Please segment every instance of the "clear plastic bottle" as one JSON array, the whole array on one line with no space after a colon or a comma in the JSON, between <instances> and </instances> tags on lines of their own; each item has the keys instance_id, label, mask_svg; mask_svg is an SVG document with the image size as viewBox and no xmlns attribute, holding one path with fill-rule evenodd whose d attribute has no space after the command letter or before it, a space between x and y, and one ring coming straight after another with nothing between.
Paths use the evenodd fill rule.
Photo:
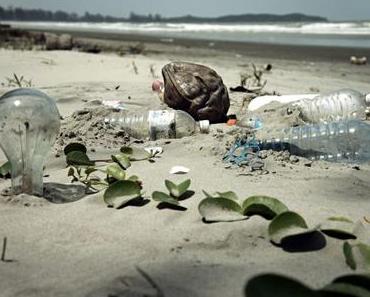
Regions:
<instances>
[{"instance_id":1,"label":"clear plastic bottle","mask_svg":"<svg viewBox=\"0 0 370 297\"><path fill-rule=\"evenodd\" d=\"M123 111L111 114L110 116L105 118L105 123L124 130L133 137L141 139L146 138L150 138L150 140L154 140L162 138L180 138L192 135L198 131L204 133L208 133L209 129L209 121L207 120L197 122L186 112L178 110L151 110L149 111Z\"/></svg>"},{"instance_id":2,"label":"clear plastic bottle","mask_svg":"<svg viewBox=\"0 0 370 297\"><path fill-rule=\"evenodd\" d=\"M268 138L259 141L261 149L285 150L289 150L292 154L309 158L313 160L324 160L336 162L365 162L370 160L370 124L366 122L358 120L348 120L344 121L300 126L279 130L273 130L267 131Z\"/></svg>"},{"instance_id":3,"label":"clear plastic bottle","mask_svg":"<svg viewBox=\"0 0 370 297\"><path fill-rule=\"evenodd\" d=\"M314 123L326 122L343 120L356 119L365 120L366 116L369 111L370 101L370 94L366 95L351 89L343 89L334 92L322 94L312 99L304 99L291 103L292 108L298 107L301 113L302 119L307 122Z\"/></svg>"}]
</instances>

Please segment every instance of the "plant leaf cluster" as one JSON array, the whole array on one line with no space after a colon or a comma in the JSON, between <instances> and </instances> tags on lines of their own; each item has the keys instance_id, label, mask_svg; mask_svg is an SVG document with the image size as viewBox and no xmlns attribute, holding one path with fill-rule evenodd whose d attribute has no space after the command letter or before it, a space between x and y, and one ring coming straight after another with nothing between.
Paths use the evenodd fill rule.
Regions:
<instances>
[{"instance_id":1,"label":"plant leaf cluster","mask_svg":"<svg viewBox=\"0 0 370 297\"><path fill-rule=\"evenodd\" d=\"M306 297L366 297L370 296L370 275L366 274L362 275L347 275L336 278L331 283L320 289L316 290L309 287L299 281L285 276L274 274L263 274L249 280L244 289L245 296L252 297L268 297L272 296L279 297L291 297L293 296Z\"/></svg>"},{"instance_id":2,"label":"plant leaf cluster","mask_svg":"<svg viewBox=\"0 0 370 297\"><path fill-rule=\"evenodd\" d=\"M239 197L233 192L217 192L212 195L204 191L203 192L207 197L201 201L198 208L205 222L228 222L238 220L246 219L254 215L259 215L269 220L281 213L289 209L281 202L278 199L266 196L252 196L247 198L241 203L239 203Z\"/></svg>"},{"instance_id":3,"label":"plant leaf cluster","mask_svg":"<svg viewBox=\"0 0 370 297\"><path fill-rule=\"evenodd\" d=\"M175 184L175 183L169 180L165 180L165 185L169 193L162 192L158 191L153 192L152 195L153 200L154 200L161 203L159 204L165 205L172 206L183 209L187 209L186 208L180 205L180 201L185 199L193 194L194 193L188 190L191 184L191 180L187 179L179 184Z\"/></svg>"},{"instance_id":4,"label":"plant leaf cluster","mask_svg":"<svg viewBox=\"0 0 370 297\"><path fill-rule=\"evenodd\" d=\"M13 87L23 88L26 87L32 87L32 82L31 78L30 80L25 79L23 75L19 76L17 74L13 73L13 77L5 77L7 84L3 83L2 82L2 86Z\"/></svg>"},{"instance_id":5,"label":"plant leaf cluster","mask_svg":"<svg viewBox=\"0 0 370 297\"><path fill-rule=\"evenodd\" d=\"M65 147L64 152L66 156L66 161L70 168L67 175L72 177L72 182L80 182L84 184L90 189L97 192L104 189L104 201L108 206L116 208L121 208L133 201L138 199L142 199L142 183L137 176L127 176L127 170L131 165L131 161L148 160L154 158L154 155L147 152L143 149L127 147L122 147L119 153L111 156L110 160L92 160L88 157L86 148L83 144L77 143L71 143ZM102 167L95 164L100 161L108 164Z\"/></svg>"},{"instance_id":6,"label":"plant leaf cluster","mask_svg":"<svg viewBox=\"0 0 370 297\"><path fill-rule=\"evenodd\" d=\"M240 200L234 192L226 192L222 193L218 192L212 195L203 191L206 197L199 204L198 209L205 222L228 222L245 220L252 216L257 215L271 221L268 226L268 235L271 242L276 245L288 250L294 245L295 251L302 250L296 244L313 249L319 249L325 246L325 239L324 235L330 237L341 240L356 240L358 231L362 224L357 224L345 217L330 217L323 222L310 227L303 217L299 214L288 209L288 207L276 198L265 196L252 196L247 198L240 204ZM347 241L343 246L343 250L348 266L355 270L358 265L357 262L361 263L366 269L370 269L370 246L362 242L351 243ZM322 239L320 244L318 239Z\"/></svg>"}]
</instances>

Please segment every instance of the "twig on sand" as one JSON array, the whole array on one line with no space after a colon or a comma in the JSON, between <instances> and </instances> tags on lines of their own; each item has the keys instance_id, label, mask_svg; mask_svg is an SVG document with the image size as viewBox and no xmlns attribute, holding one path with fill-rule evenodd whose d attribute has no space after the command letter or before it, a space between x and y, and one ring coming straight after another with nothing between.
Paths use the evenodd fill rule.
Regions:
<instances>
[{"instance_id":1,"label":"twig on sand","mask_svg":"<svg viewBox=\"0 0 370 297\"><path fill-rule=\"evenodd\" d=\"M132 61L132 63L133 69L136 75L138 75L139 74L137 65L136 65L135 61Z\"/></svg>"},{"instance_id":2,"label":"twig on sand","mask_svg":"<svg viewBox=\"0 0 370 297\"><path fill-rule=\"evenodd\" d=\"M5 258L7 245L7 237L4 237L3 242L3 244L1 256L1 260L2 262L6 262Z\"/></svg>"},{"instance_id":3,"label":"twig on sand","mask_svg":"<svg viewBox=\"0 0 370 297\"><path fill-rule=\"evenodd\" d=\"M157 294L156 293L156 297L165 297L164 292L162 290L150 276L151 275L147 274L144 270L143 271L140 267L136 266L136 269L142 276L152 287L152 288L156 290Z\"/></svg>"}]
</instances>

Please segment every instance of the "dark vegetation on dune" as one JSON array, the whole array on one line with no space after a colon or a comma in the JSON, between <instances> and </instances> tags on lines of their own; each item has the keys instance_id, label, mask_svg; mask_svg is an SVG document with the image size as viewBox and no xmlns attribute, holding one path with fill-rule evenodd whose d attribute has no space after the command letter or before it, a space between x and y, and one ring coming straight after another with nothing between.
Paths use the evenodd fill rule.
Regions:
<instances>
[{"instance_id":1,"label":"dark vegetation on dune","mask_svg":"<svg viewBox=\"0 0 370 297\"><path fill-rule=\"evenodd\" d=\"M189 15L177 17L163 17L158 14L141 15L131 12L128 18L107 16L99 14L92 14L87 12L82 16L75 13L70 13L62 11L56 11L54 12L40 9L6 8L0 7L0 21L51 21L74 22L139 22L154 22L189 23L229 23L252 22L324 22L328 20L318 16L312 16L296 13L283 15L265 14L252 14L230 15L215 17L200 17Z\"/></svg>"}]
</instances>

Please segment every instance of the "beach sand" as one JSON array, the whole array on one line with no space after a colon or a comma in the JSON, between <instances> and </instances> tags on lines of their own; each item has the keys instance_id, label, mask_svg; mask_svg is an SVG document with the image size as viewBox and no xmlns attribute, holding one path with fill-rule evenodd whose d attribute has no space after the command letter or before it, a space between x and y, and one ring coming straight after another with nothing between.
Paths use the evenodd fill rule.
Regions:
<instances>
[{"instance_id":1,"label":"beach sand","mask_svg":"<svg viewBox=\"0 0 370 297\"><path fill-rule=\"evenodd\" d=\"M257 216L244 221L229 223L203 224L197 207L203 196L202 191L235 191L242 199L254 195L267 195L278 198L290 208L304 216L310 227L331 216L344 216L363 223L368 235L370 226L363 218L370 215L370 164L361 164L358 168L351 165L315 162L310 166L305 158L293 163L273 154L266 159L266 174L250 173L246 170L227 169L221 159L225 151L225 143L233 137L233 128L220 124L212 126L209 135L198 135L168 142L161 140L144 144L163 146L164 153L153 163L136 161L128 171L140 177L148 198L153 191L164 190L164 178L179 181L191 178L194 196L181 203L188 208L184 212L167 209L158 210L154 201L142 207L128 207L118 210L106 207L101 192L73 203L53 204L38 198L22 197L26 200L0 197L0 239L8 237L7 259L14 261L0 264L0 292L1 297L62 296L159 296L138 270L142 270L150 275L166 296L233 297L242 296L246 281L257 274L271 272L282 273L300 280L314 287L322 287L337 276L353 272L346 265L342 250L342 241L327 238L326 247L318 251L299 253L287 252L269 242L267 232L268 222ZM288 59L272 55L249 56L248 52L162 44L158 45L148 44L146 55L89 54L70 51L22 51L0 50L0 81L16 73L32 80L34 86L56 99L61 114L66 122L74 111L90 106L93 100L123 100L125 105L131 109L161 108L161 103L151 90L152 76L150 66L159 78L161 67L172 60L184 60L208 65L219 73L228 87L238 85L241 74L251 62L257 65L273 64L273 71L265 76L268 82L265 90L282 94L309 93L313 90L326 91L347 87L369 92L370 68L350 65L348 60L338 61L311 59L309 49L304 59ZM69 183L64 156L56 157L55 149L51 154L45 169L45 182ZM119 146L95 143L95 152L87 152L93 158L106 157L119 150ZM243 94L231 93L231 113L240 111ZM173 165L187 166L190 170L188 175L170 176L169 171ZM10 186L10 181L0 180L0 191ZM11 87L1 86L0 94L6 93ZM0 165L6 159L0 154ZM133 68L133 61L137 67L138 75Z\"/></svg>"}]
</instances>

